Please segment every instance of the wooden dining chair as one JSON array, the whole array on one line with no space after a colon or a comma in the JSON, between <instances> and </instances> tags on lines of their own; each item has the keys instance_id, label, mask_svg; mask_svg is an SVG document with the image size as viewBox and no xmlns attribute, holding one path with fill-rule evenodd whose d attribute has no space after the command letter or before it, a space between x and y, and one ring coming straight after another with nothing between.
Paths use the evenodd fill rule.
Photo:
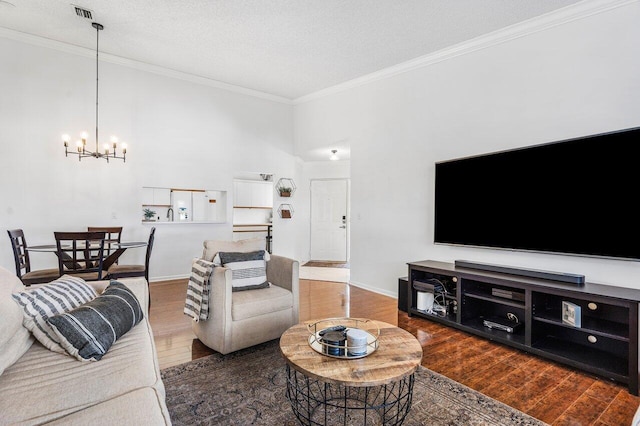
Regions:
<instances>
[{"instance_id":1,"label":"wooden dining chair","mask_svg":"<svg viewBox=\"0 0 640 426\"><path fill-rule=\"evenodd\" d=\"M109 278L114 279L130 277L145 277L145 278L149 284L149 264L154 241L155 227L152 227L150 233L146 252L145 265L123 265L113 264L108 270Z\"/></svg>"},{"instance_id":2,"label":"wooden dining chair","mask_svg":"<svg viewBox=\"0 0 640 426\"><path fill-rule=\"evenodd\" d=\"M121 242L121 236L123 227L91 227L91 226L87 228L87 231L92 232L105 232L105 257L107 257L119 248L117 244Z\"/></svg>"},{"instance_id":3,"label":"wooden dining chair","mask_svg":"<svg viewBox=\"0 0 640 426\"><path fill-rule=\"evenodd\" d=\"M105 237L105 232L90 232L54 232L56 243L60 276L65 274L78 277L88 281L103 280L107 275L107 271L103 269Z\"/></svg>"},{"instance_id":4,"label":"wooden dining chair","mask_svg":"<svg viewBox=\"0 0 640 426\"><path fill-rule=\"evenodd\" d=\"M34 284L47 283L60 277L58 268L35 270L31 270L30 260L27 243L22 229L7 230L11 242L14 256L16 271L16 275L20 278L24 285L28 286Z\"/></svg>"}]
</instances>

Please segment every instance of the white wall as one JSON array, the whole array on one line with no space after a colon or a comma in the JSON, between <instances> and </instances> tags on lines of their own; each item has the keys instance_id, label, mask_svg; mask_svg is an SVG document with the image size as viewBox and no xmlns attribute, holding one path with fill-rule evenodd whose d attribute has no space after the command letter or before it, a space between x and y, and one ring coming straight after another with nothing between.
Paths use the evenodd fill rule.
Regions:
<instances>
[{"instance_id":1,"label":"white wall","mask_svg":"<svg viewBox=\"0 0 640 426\"><path fill-rule=\"evenodd\" d=\"M146 240L151 226L141 224L142 186L214 189L228 190L228 224L157 225L151 268L151 278L184 276L189 272L191 259L201 254L203 239L232 239L232 178L245 171L270 171L276 180L281 176L294 177L298 169L293 152L292 106L105 62L100 64L100 140L106 143L112 133L129 142L127 161L106 162L90 158L78 162L77 157L65 158L60 136L63 132L77 136L81 130L95 133L95 59L0 37L0 200L0 222L4 229L23 228L29 245L52 243L55 230L84 230L88 226L123 225L123 240ZM276 253L296 258L296 235L287 229L291 226L274 217L274 231L277 235ZM56 267L54 254L32 254L35 268ZM0 265L14 270L9 240L0 245ZM144 262L144 250L128 250L121 262Z\"/></svg>"},{"instance_id":2,"label":"white wall","mask_svg":"<svg viewBox=\"0 0 640 426\"><path fill-rule=\"evenodd\" d=\"M567 256L433 245L433 195L434 162L442 160L553 141L631 127L640 126L640 58L636 52L640 35L640 2L634 2L618 8L497 44L440 62L303 103L295 107L296 149L312 149L324 140L348 139L351 144L352 225L351 232L351 279L353 283L392 295L397 293L397 278L407 274L406 262L428 259L451 261L458 259L583 274L592 282L640 288L640 263ZM583 200L585 207L598 200ZM621 200L621 209L630 200Z\"/></svg>"}]
</instances>

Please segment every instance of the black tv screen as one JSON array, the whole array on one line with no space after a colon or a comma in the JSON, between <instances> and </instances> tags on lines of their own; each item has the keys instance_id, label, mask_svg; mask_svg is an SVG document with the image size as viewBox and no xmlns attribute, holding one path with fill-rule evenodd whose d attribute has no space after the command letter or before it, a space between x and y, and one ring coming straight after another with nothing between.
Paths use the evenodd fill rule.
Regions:
<instances>
[{"instance_id":1,"label":"black tv screen","mask_svg":"<svg viewBox=\"0 0 640 426\"><path fill-rule=\"evenodd\" d=\"M631 129L507 151L435 163L435 243L628 259L640 259L640 213L637 206L640 198L640 158L637 154L640 138L640 127Z\"/></svg>"}]
</instances>

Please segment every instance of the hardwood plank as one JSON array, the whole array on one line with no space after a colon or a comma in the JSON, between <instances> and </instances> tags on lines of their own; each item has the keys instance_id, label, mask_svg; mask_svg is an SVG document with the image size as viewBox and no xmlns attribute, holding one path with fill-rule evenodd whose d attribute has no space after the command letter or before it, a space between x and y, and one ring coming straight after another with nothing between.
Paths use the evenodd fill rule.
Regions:
<instances>
[{"instance_id":1,"label":"hardwood plank","mask_svg":"<svg viewBox=\"0 0 640 426\"><path fill-rule=\"evenodd\" d=\"M300 280L300 321L337 317L359 317L373 319L396 325L408 331L418 339L423 349L422 365L525 412L552 425L615 426L630 424L640 402L640 398L629 394L626 387L463 332L422 318L410 317L405 313L397 310L397 300L344 283L308 280ZM149 316L158 353L160 368L166 368L214 353L197 339L191 330L191 320L182 313L186 291L187 279L152 283L150 289L152 302Z\"/></svg>"}]
</instances>

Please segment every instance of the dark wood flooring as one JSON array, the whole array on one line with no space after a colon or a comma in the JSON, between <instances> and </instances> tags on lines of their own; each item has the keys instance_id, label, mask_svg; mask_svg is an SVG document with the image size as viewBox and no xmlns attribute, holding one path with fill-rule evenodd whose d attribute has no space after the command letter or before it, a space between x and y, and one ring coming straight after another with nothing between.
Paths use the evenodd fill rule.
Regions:
<instances>
[{"instance_id":1,"label":"dark wood flooring","mask_svg":"<svg viewBox=\"0 0 640 426\"><path fill-rule=\"evenodd\" d=\"M345 316L370 318L394 324L412 333L422 344L424 353L422 365L555 426L615 426L630 425L640 399L628 393L626 387L525 353L421 318L411 317L399 310L395 299L342 283L319 281L301 280L300 299L300 321ZM196 339L190 328L190 320L182 313L187 280L175 280L151 283L152 302L150 316L161 369L214 353Z\"/></svg>"}]
</instances>

